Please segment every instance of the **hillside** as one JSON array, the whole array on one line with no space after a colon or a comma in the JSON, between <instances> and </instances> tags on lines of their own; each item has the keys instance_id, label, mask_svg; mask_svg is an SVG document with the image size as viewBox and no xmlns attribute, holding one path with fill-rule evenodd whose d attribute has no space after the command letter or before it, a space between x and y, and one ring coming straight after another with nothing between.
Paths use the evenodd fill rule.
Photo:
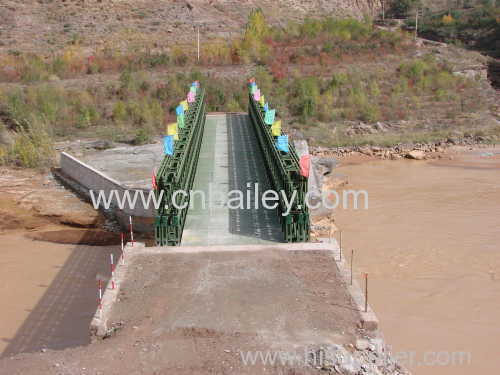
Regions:
<instances>
[{"instance_id":1,"label":"hillside","mask_svg":"<svg viewBox=\"0 0 500 375\"><path fill-rule=\"evenodd\" d=\"M333 10L333 2L306 2L298 11L294 2L273 3L278 7L288 4L290 9L274 13L262 2L246 2L240 7L231 7L232 2L166 2L147 8L148 1L139 3L144 15L134 21L124 16L138 11L127 2L110 3L116 12L107 10L97 15L101 3L68 3L72 11L62 12L63 3L53 1L35 5L39 12L26 19L19 12L13 21L39 25L50 14L55 25L58 11L83 25L86 19L105 17L107 21L93 21L101 30L69 44L64 33L57 34L62 39L49 50L37 51L41 44L32 43L43 34L33 32L32 40L15 41L17 49L0 52L0 164L13 164L26 167L52 166L57 142L89 138L138 144L153 142L163 133L165 122L175 121L175 106L190 81L199 80L207 89L207 110L212 111L246 111L247 99L244 82L253 74L284 122L284 127L294 138L306 138L313 147L360 147L366 145L389 147L410 143L434 145L449 142L496 142L500 136L498 98L486 77L486 59L478 53L436 43L415 42L413 34L400 30L386 30L365 19L305 16ZM203 30L200 59L197 59L195 37L182 31L202 15L212 23L219 22L221 31L234 26L236 31L222 38ZM154 31L138 32L140 26L160 17L169 18ZM369 4L359 1L355 7L343 9L361 16L361 9L369 9ZM24 28L13 25L10 35L23 35ZM161 4L171 5L171 12L166 16ZM250 6L263 5L262 11L250 11ZM199 14L191 18L181 18L181 14ZM170 36L157 42L160 33ZM218 8L220 15L211 16ZM177 19L177 27L169 26ZM17 5L26 11L28 6Z\"/></svg>"},{"instance_id":2,"label":"hillside","mask_svg":"<svg viewBox=\"0 0 500 375\"><path fill-rule=\"evenodd\" d=\"M470 49L478 50L485 54L496 58L500 58L500 45L498 41L500 37L500 6L478 6L478 7L463 9L453 9L449 11L430 13L424 17L421 23L419 33L423 36L430 39L442 41L448 43L455 43Z\"/></svg>"},{"instance_id":3,"label":"hillside","mask_svg":"<svg viewBox=\"0 0 500 375\"><path fill-rule=\"evenodd\" d=\"M271 24L284 25L287 21L303 19L307 16L326 15L362 18L364 14L375 15L381 0L309 0L305 1L291 0L108 0L35 0L19 1L1 0L0 5L0 53L10 51L35 51L39 53L52 52L69 43L77 43L90 49L98 48L139 48L144 47L158 49L167 47L174 41L193 41L194 26L199 25L205 38L227 37L234 33L239 33L246 22L249 12L253 9L261 7Z\"/></svg>"}]
</instances>

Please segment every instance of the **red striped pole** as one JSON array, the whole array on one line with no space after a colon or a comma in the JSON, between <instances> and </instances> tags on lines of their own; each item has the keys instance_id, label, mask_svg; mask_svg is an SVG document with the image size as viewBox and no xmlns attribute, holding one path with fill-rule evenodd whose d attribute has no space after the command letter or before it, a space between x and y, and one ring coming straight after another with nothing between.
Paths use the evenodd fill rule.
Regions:
<instances>
[{"instance_id":1,"label":"red striped pole","mask_svg":"<svg viewBox=\"0 0 500 375\"><path fill-rule=\"evenodd\" d=\"M98 301L99 305L99 310L101 313L102 309L102 280L99 280L98 284L99 292L99 297Z\"/></svg>"},{"instance_id":2,"label":"red striped pole","mask_svg":"<svg viewBox=\"0 0 500 375\"><path fill-rule=\"evenodd\" d=\"M121 233L121 243L122 259L122 265L126 264L125 263L125 259L124 246L124 233Z\"/></svg>"},{"instance_id":3,"label":"red striped pole","mask_svg":"<svg viewBox=\"0 0 500 375\"><path fill-rule=\"evenodd\" d=\"M114 274L115 269L114 262L114 257L112 253L110 254L111 266L111 281L112 289L115 289Z\"/></svg>"},{"instance_id":4,"label":"red striped pole","mask_svg":"<svg viewBox=\"0 0 500 375\"><path fill-rule=\"evenodd\" d=\"M134 242L133 233L133 229L132 218L133 217L129 216L130 232L131 242L133 247Z\"/></svg>"}]
</instances>

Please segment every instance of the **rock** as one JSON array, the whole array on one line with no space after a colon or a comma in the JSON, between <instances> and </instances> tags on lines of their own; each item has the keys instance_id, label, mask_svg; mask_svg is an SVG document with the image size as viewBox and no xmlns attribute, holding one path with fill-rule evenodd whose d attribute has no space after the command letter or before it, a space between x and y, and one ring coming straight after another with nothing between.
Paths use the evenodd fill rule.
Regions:
<instances>
[{"instance_id":1,"label":"rock","mask_svg":"<svg viewBox=\"0 0 500 375\"><path fill-rule=\"evenodd\" d=\"M88 143L85 147L88 149L92 149L91 148L98 150L104 150L109 149L114 147L114 143L106 140L98 140L100 141L96 141Z\"/></svg>"},{"instance_id":2,"label":"rock","mask_svg":"<svg viewBox=\"0 0 500 375\"><path fill-rule=\"evenodd\" d=\"M369 348L370 344L368 341L369 340L361 339L357 339L355 345L356 349L361 351L365 350Z\"/></svg>"},{"instance_id":3,"label":"rock","mask_svg":"<svg viewBox=\"0 0 500 375\"><path fill-rule=\"evenodd\" d=\"M378 122L373 126L374 129L384 132L388 131L387 130L387 126L380 122Z\"/></svg>"},{"instance_id":4,"label":"rock","mask_svg":"<svg viewBox=\"0 0 500 375\"><path fill-rule=\"evenodd\" d=\"M361 365L359 361L355 359L351 359L353 360L350 360L340 364L340 369L342 374L346 374L353 375L358 374L361 370Z\"/></svg>"},{"instance_id":5,"label":"rock","mask_svg":"<svg viewBox=\"0 0 500 375\"><path fill-rule=\"evenodd\" d=\"M359 150L359 152L368 156L373 156L373 152L371 148L369 147L361 147Z\"/></svg>"},{"instance_id":6,"label":"rock","mask_svg":"<svg viewBox=\"0 0 500 375\"><path fill-rule=\"evenodd\" d=\"M380 356L384 354L385 350L385 348L384 341L380 338L372 338L374 339L370 339L369 348L369 350L374 352L378 355Z\"/></svg>"},{"instance_id":7,"label":"rock","mask_svg":"<svg viewBox=\"0 0 500 375\"><path fill-rule=\"evenodd\" d=\"M407 158L417 160L424 160L426 155L424 151L418 150L415 150L408 152L406 155Z\"/></svg>"},{"instance_id":8,"label":"rock","mask_svg":"<svg viewBox=\"0 0 500 375\"><path fill-rule=\"evenodd\" d=\"M8 130L4 128L2 124L0 122L0 145L10 146L11 145L15 142L14 141L12 134Z\"/></svg>"}]
</instances>

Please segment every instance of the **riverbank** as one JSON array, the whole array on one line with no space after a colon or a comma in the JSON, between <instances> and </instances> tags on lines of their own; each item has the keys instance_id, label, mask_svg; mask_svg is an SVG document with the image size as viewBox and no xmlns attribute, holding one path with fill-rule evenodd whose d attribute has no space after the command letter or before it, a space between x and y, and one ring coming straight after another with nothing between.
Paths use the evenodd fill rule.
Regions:
<instances>
[{"instance_id":1,"label":"riverbank","mask_svg":"<svg viewBox=\"0 0 500 375\"><path fill-rule=\"evenodd\" d=\"M448 138L441 141L430 143L408 143L385 147L375 145L371 145L344 147L311 147L311 153L316 156L341 158L346 162L350 163L355 159L371 158L369 160L388 159L392 160L407 159L419 160L438 159L448 159L453 158L453 154L476 150L495 148L499 145L497 136L486 137L480 136L471 137L461 138Z\"/></svg>"},{"instance_id":2,"label":"riverbank","mask_svg":"<svg viewBox=\"0 0 500 375\"><path fill-rule=\"evenodd\" d=\"M0 240L2 244L0 251L0 264L2 268L0 275L0 300L5 302L0 312L0 357L19 353L77 346L89 343L88 326L97 306L96 293L96 274L106 276L109 271L108 261L110 251L114 251L119 243L119 236L115 234L113 242L102 228L106 226L101 214L61 186L47 173L26 169L0 168Z\"/></svg>"}]
</instances>

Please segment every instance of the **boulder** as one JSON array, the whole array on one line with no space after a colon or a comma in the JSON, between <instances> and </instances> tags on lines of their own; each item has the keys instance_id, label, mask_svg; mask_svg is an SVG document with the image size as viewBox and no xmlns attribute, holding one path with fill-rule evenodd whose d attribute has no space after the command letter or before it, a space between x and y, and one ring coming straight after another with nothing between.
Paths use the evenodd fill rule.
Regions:
<instances>
[{"instance_id":1,"label":"boulder","mask_svg":"<svg viewBox=\"0 0 500 375\"><path fill-rule=\"evenodd\" d=\"M373 156L373 152L371 148L367 146L365 147L361 147L359 150L359 152L368 156Z\"/></svg>"},{"instance_id":2,"label":"boulder","mask_svg":"<svg viewBox=\"0 0 500 375\"><path fill-rule=\"evenodd\" d=\"M0 123L0 145L9 146L13 144L14 140L14 138L10 131L9 131L2 126L4 125Z\"/></svg>"},{"instance_id":3,"label":"boulder","mask_svg":"<svg viewBox=\"0 0 500 375\"><path fill-rule=\"evenodd\" d=\"M417 160L424 160L426 155L424 151L418 150L415 150L408 152L406 155L407 158Z\"/></svg>"},{"instance_id":4,"label":"boulder","mask_svg":"<svg viewBox=\"0 0 500 375\"><path fill-rule=\"evenodd\" d=\"M357 339L355 345L356 349L362 351L368 349L370 346L370 344L368 340L362 339Z\"/></svg>"}]
</instances>

